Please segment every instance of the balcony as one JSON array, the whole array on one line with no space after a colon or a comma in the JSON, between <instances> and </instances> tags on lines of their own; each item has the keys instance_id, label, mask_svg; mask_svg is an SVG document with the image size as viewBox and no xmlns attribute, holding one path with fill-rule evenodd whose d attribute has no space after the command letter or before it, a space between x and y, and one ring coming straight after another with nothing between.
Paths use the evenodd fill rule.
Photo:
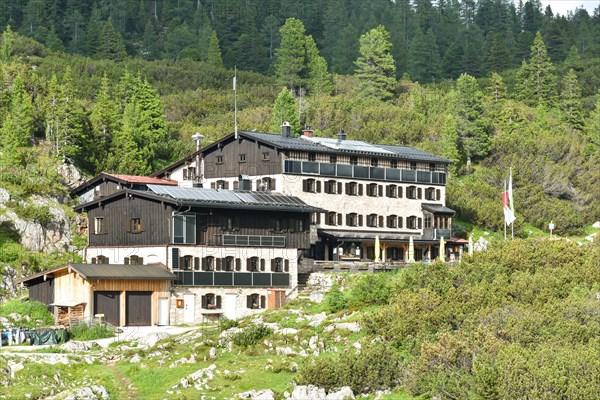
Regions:
<instances>
[{"instance_id":1,"label":"balcony","mask_svg":"<svg viewBox=\"0 0 600 400\"><path fill-rule=\"evenodd\" d=\"M274 272L273 273L261 272L205 271L180 271L174 270L173 273L177 276L174 281L174 285L179 286L217 286L232 287L236 286L249 287L289 287L290 283L290 274Z\"/></svg>"},{"instance_id":2,"label":"balcony","mask_svg":"<svg viewBox=\"0 0 600 400\"><path fill-rule=\"evenodd\" d=\"M438 240L443 237L446 241L447 240L451 238L451 233L452 233L451 229L429 228L425 228L423 231L423 238L425 239L434 240Z\"/></svg>"},{"instance_id":3,"label":"balcony","mask_svg":"<svg viewBox=\"0 0 600 400\"><path fill-rule=\"evenodd\" d=\"M250 235L243 235L223 234L221 237L221 245L228 246L258 247L285 247L285 236Z\"/></svg>"}]
</instances>

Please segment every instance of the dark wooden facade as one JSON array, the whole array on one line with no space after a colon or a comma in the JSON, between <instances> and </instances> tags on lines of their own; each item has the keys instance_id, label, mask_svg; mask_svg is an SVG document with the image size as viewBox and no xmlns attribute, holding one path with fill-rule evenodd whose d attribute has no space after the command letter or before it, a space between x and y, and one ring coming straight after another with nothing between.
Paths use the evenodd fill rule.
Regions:
<instances>
[{"instance_id":1,"label":"dark wooden facade","mask_svg":"<svg viewBox=\"0 0 600 400\"><path fill-rule=\"evenodd\" d=\"M51 277L44 280L43 277L41 277L31 281L27 284L29 291L29 301L38 301L49 305L50 304L54 303L54 281ZM52 312L52 305L48 307Z\"/></svg>"},{"instance_id":2,"label":"dark wooden facade","mask_svg":"<svg viewBox=\"0 0 600 400\"><path fill-rule=\"evenodd\" d=\"M225 143L217 149L207 154L204 159L204 175L205 179L236 177L240 175L250 175L248 176L282 174L282 156L280 152L263 144L243 138L241 138L230 143Z\"/></svg>"},{"instance_id":3,"label":"dark wooden facade","mask_svg":"<svg viewBox=\"0 0 600 400\"><path fill-rule=\"evenodd\" d=\"M196 245L223 246L222 235L244 235L281 236L285 237L285 248L310 248L309 237L310 213L201 207L177 206L157 200L125 194L123 196L113 197L105 202L86 207L88 214L89 246L146 246L171 244L172 218L173 214L189 213L196 214ZM103 230L98 233L96 223L99 218L103 219ZM132 219L139 219L140 224L138 229L132 225Z\"/></svg>"}]
</instances>

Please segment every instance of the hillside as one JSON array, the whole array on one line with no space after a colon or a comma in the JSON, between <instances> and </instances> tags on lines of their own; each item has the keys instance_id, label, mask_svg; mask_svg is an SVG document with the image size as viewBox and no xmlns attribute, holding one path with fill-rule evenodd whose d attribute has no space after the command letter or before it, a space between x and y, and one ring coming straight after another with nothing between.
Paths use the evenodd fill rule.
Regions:
<instances>
[{"instance_id":1,"label":"hillside","mask_svg":"<svg viewBox=\"0 0 600 400\"><path fill-rule=\"evenodd\" d=\"M582 247L564 240L525 240L503 243L451 267L444 264L416 265L395 272L334 275L330 273L314 276L307 292L299 299L281 308L244 321L189 327L189 331L168 338L154 334L133 340L123 333L107 350L78 341L38 351L29 347L25 355L0 350L0 367L7 372L0 379L8 398L61 398L83 388L101 398L103 392L111 398L170 399L192 398L229 399L246 392L246 398L284 398L286 391L300 399L311 389L310 398L325 398L323 393L339 393L340 388L348 386L355 396L363 393L372 399L453 398L545 398L598 398L597 388L600 384L600 315L598 311L600 288L600 246L598 242ZM321 389L301 387L312 384Z\"/></svg>"}]
</instances>

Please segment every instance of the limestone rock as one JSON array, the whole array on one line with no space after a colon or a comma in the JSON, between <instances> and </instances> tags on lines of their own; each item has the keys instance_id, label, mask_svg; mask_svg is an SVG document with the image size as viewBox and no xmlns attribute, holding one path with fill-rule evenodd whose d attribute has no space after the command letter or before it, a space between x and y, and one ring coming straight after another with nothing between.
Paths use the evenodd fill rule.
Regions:
<instances>
[{"instance_id":1,"label":"limestone rock","mask_svg":"<svg viewBox=\"0 0 600 400\"><path fill-rule=\"evenodd\" d=\"M309 298L312 302L316 303L320 303L324 301L325 295L323 292L319 291L314 291L310 293Z\"/></svg>"},{"instance_id":2,"label":"limestone rock","mask_svg":"<svg viewBox=\"0 0 600 400\"><path fill-rule=\"evenodd\" d=\"M327 396L325 390L312 385L305 386L296 386L293 391L291 395L290 400L304 400L308 399L315 400L326 400Z\"/></svg>"},{"instance_id":3,"label":"limestone rock","mask_svg":"<svg viewBox=\"0 0 600 400\"><path fill-rule=\"evenodd\" d=\"M280 330L280 333L283 335L295 335L298 333L298 329L292 328L284 328Z\"/></svg>"},{"instance_id":4,"label":"limestone rock","mask_svg":"<svg viewBox=\"0 0 600 400\"><path fill-rule=\"evenodd\" d=\"M338 323L329 325L324 329L326 332L330 332L334 330L343 329L347 329L351 331L352 332L359 332L360 330L360 325L356 322L346 322L344 323Z\"/></svg>"},{"instance_id":5,"label":"limestone rock","mask_svg":"<svg viewBox=\"0 0 600 400\"><path fill-rule=\"evenodd\" d=\"M242 399L263 400L273 400L275 399L274 392L269 389L265 389L267 390L255 391L257 390L252 390L238 394L238 398Z\"/></svg>"},{"instance_id":6,"label":"limestone rock","mask_svg":"<svg viewBox=\"0 0 600 400\"><path fill-rule=\"evenodd\" d=\"M150 348L155 346L158 341L168 338L170 336L168 333L164 332L152 332L138 339L138 347L145 347Z\"/></svg>"},{"instance_id":7,"label":"limestone rock","mask_svg":"<svg viewBox=\"0 0 600 400\"><path fill-rule=\"evenodd\" d=\"M354 394L350 387L346 386L344 387L343 387L339 390L335 392L330 392L326 397L327 400L354 400L355 398Z\"/></svg>"},{"instance_id":8,"label":"limestone rock","mask_svg":"<svg viewBox=\"0 0 600 400\"><path fill-rule=\"evenodd\" d=\"M139 354L135 354L130 360L130 363L137 363L141 362L141 358Z\"/></svg>"},{"instance_id":9,"label":"limestone rock","mask_svg":"<svg viewBox=\"0 0 600 400\"><path fill-rule=\"evenodd\" d=\"M209 358L212 360L216 359L217 353L216 349L215 347L211 347L209 351Z\"/></svg>"},{"instance_id":10,"label":"limestone rock","mask_svg":"<svg viewBox=\"0 0 600 400\"><path fill-rule=\"evenodd\" d=\"M6 189L2 188L0 188L0 205L4 205L7 201L9 201L11 197L9 193Z\"/></svg>"},{"instance_id":11,"label":"limestone rock","mask_svg":"<svg viewBox=\"0 0 600 400\"><path fill-rule=\"evenodd\" d=\"M90 343L88 343L80 341L70 341L66 343L65 343L60 346L61 349L71 352L75 352L86 351L90 349L91 347Z\"/></svg>"},{"instance_id":12,"label":"limestone rock","mask_svg":"<svg viewBox=\"0 0 600 400\"><path fill-rule=\"evenodd\" d=\"M324 312L322 312L322 313L314 315L311 317L310 318L309 326L314 327L321 325L322 322L326 319L327 319L327 314Z\"/></svg>"}]
</instances>

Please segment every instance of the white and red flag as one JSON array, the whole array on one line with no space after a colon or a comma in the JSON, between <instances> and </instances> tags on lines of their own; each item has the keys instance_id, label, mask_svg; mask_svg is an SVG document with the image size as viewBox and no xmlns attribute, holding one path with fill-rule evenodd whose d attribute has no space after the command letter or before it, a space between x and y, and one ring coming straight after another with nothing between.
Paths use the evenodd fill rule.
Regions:
<instances>
[{"instance_id":1,"label":"white and red flag","mask_svg":"<svg viewBox=\"0 0 600 400\"><path fill-rule=\"evenodd\" d=\"M512 170L511 168L508 186L508 190L504 189L506 190L502 193L502 202L504 211L505 221L505 225L511 225L516 219L514 212L514 208L512 188Z\"/></svg>"}]
</instances>

